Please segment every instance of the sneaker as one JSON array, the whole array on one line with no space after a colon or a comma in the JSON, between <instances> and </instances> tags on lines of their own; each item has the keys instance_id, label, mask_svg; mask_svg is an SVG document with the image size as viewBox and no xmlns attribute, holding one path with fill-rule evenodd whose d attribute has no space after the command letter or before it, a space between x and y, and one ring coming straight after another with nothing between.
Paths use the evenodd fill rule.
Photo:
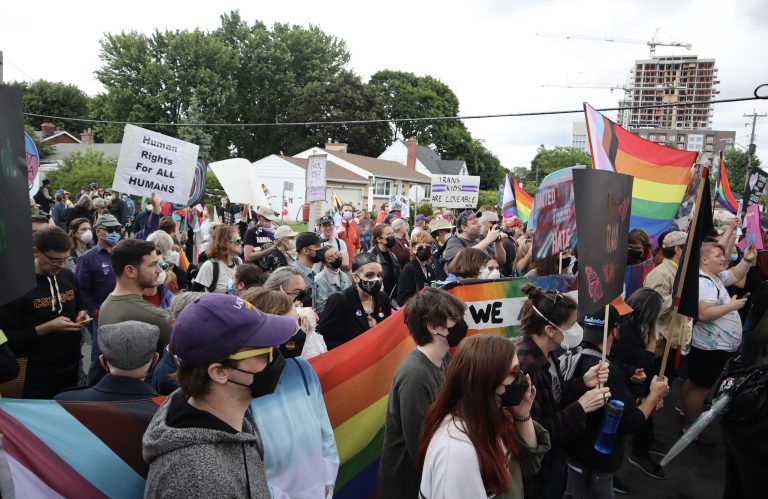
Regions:
<instances>
[{"instance_id":1,"label":"sneaker","mask_svg":"<svg viewBox=\"0 0 768 499\"><path fill-rule=\"evenodd\" d=\"M630 489L616 476L614 476L613 483L613 489L614 493L621 494L628 494L630 493Z\"/></svg>"},{"instance_id":2,"label":"sneaker","mask_svg":"<svg viewBox=\"0 0 768 499\"><path fill-rule=\"evenodd\" d=\"M638 468L650 477L660 480L666 479L668 475L659 464L655 463L649 456L640 456L630 455L628 458L628 462Z\"/></svg>"},{"instance_id":3,"label":"sneaker","mask_svg":"<svg viewBox=\"0 0 768 499\"><path fill-rule=\"evenodd\" d=\"M664 457L668 452L669 448L657 441L654 441L651 445L648 452L653 455L660 457Z\"/></svg>"}]
</instances>

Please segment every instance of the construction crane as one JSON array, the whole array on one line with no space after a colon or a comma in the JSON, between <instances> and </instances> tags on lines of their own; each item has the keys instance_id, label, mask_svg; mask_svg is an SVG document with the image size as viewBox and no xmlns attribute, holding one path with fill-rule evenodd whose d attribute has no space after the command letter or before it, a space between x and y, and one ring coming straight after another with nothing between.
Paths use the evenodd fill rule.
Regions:
<instances>
[{"instance_id":1,"label":"construction crane","mask_svg":"<svg viewBox=\"0 0 768 499\"><path fill-rule=\"evenodd\" d=\"M649 46L650 50L650 58L655 57L656 46L663 46L682 47L690 51L693 44L678 42L667 42L659 41L659 36L660 28L656 28L654 35L651 40L628 39L603 36L588 35L561 33L537 33L536 36L543 36L556 37L570 39L575 39L603 41L622 43L628 43L645 44Z\"/></svg>"}]
</instances>

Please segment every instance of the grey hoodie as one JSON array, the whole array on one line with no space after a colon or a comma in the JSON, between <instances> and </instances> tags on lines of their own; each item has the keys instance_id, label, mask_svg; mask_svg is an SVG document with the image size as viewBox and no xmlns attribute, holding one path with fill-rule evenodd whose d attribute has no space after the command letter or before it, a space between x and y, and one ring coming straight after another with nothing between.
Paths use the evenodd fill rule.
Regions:
<instances>
[{"instance_id":1,"label":"grey hoodie","mask_svg":"<svg viewBox=\"0 0 768 499\"><path fill-rule=\"evenodd\" d=\"M270 499L270 495L261 455L262 444L250 413L246 414L242 432L234 433L204 427L176 427L166 424L169 407L180 403L184 398L173 401L174 397L185 397L178 389L165 400L151 421L143 437L143 456L149 467L144 494L144 498L199 497Z\"/></svg>"}]
</instances>

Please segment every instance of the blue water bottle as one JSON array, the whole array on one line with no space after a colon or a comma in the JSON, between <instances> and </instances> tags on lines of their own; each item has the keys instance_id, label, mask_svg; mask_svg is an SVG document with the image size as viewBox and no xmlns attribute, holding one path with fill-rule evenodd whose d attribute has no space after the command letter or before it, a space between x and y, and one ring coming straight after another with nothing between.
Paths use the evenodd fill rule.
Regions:
<instances>
[{"instance_id":1,"label":"blue water bottle","mask_svg":"<svg viewBox=\"0 0 768 499\"><path fill-rule=\"evenodd\" d=\"M597 438L594 445L595 450L606 455L611 454L613 449L618 428L624 409L624 402L617 400L610 400L605 407L605 412Z\"/></svg>"}]
</instances>

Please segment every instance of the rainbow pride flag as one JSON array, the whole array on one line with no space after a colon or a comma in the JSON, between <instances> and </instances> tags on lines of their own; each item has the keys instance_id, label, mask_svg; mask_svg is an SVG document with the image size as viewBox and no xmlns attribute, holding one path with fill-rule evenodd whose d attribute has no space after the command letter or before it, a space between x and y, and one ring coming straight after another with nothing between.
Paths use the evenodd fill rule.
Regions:
<instances>
[{"instance_id":1,"label":"rainbow pride flag","mask_svg":"<svg viewBox=\"0 0 768 499\"><path fill-rule=\"evenodd\" d=\"M735 215L739 209L739 204L733 196L728 179L726 166L723 157L720 158L719 173L719 181L718 188L715 194L716 201L725 209Z\"/></svg>"},{"instance_id":2,"label":"rainbow pride flag","mask_svg":"<svg viewBox=\"0 0 768 499\"><path fill-rule=\"evenodd\" d=\"M519 217L524 224L529 221L533 203L533 197L524 190L518 183L516 179L513 179L512 184L513 186L515 202Z\"/></svg>"},{"instance_id":3,"label":"rainbow pride flag","mask_svg":"<svg viewBox=\"0 0 768 499\"><path fill-rule=\"evenodd\" d=\"M686 191L692 172L697 153L690 151L684 151L659 145L631 133L610 120L584 102L585 114L593 165L595 169L608 170L634 176L631 211L630 229L639 228L645 230L653 241L657 241L658 236L669 228L677 213Z\"/></svg>"},{"instance_id":4,"label":"rainbow pride flag","mask_svg":"<svg viewBox=\"0 0 768 499\"><path fill-rule=\"evenodd\" d=\"M502 216L505 218L510 218L514 216L519 216L515 201L515 197L513 189L511 186L510 180L508 175L505 175L505 181L503 193L502 204Z\"/></svg>"}]
</instances>

